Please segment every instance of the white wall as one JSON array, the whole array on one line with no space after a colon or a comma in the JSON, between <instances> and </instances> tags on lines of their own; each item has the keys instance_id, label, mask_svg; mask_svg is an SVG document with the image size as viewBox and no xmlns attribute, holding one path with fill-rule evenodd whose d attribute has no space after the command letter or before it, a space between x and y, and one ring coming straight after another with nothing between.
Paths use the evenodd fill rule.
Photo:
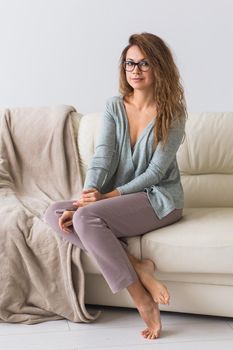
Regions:
<instances>
[{"instance_id":1,"label":"white wall","mask_svg":"<svg viewBox=\"0 0 233 350\"><path fill-rule=\"evenodd\" d=\"M233 0L227 0L34 0L0 0L0 107L27 106L58 104L70 104L83 113L101 111L107 98L118 93L118 62L120 54L127 41L130 34L146 31L155 33L164 39L171 48L183 79L189 111L233 111L233 19Z\"/></svg>"}]
</instances>

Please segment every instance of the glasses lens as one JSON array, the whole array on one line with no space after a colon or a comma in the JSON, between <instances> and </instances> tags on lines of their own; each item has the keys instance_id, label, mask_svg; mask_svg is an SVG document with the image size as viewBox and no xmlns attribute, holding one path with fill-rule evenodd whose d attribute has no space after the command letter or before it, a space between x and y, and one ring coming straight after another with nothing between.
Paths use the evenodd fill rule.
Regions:
<instances>
[{"instance_id":1,"label":"glasses lens","mask_svg":"<svg viewBox=\"0 0 233 350\"><path fill-rule=\"evenodd\" d=\"M135 64L134 66L134 62L130 61L125 61L123 65L125 70L129 72L133 71Z\"/></svg>"},{"instance_id":2,"label":"glasses lens","mask_svg":"<svg viewBox=\"0 0 233 350\"><path fill-rule=\"evenodd\" d=\"M145 72L149 70L150 67L148 62L146 61L140 61L138 65L140 70Z\"/></svg>"}]
</instances>

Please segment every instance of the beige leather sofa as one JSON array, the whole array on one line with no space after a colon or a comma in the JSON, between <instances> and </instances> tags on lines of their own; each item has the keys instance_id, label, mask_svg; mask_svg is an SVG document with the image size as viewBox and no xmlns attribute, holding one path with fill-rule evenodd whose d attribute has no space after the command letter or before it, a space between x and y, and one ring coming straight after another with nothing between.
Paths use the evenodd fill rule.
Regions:
<instances>
[{"instance_id":1,"label":"beige leather sofa","mask_svg":"<svg viewBox=\"0 0 233 350\"><path fill-rule=\"evenodd\" d=\"M129 239L129 250L138 257L145 257L153 259L157 267L156 276L166 284L171 294L171 306L160 306L161 310L233 317L233 113L203 113L189 114L186 126L186 139L179 149L178 158L185 195L185 206L183 219L176 224L148 233L143 236ZM113 295L96 266L87 254L83 254L83 261L86 274L86 302L90 304L96 304L129 307L134 307L126 290ZM93 154L97 139L100 125L100 113L84 115L79 122L78 132L78 143L81 160L82 171L84 176L88 164Z\"/></svg>"}]
</instances>

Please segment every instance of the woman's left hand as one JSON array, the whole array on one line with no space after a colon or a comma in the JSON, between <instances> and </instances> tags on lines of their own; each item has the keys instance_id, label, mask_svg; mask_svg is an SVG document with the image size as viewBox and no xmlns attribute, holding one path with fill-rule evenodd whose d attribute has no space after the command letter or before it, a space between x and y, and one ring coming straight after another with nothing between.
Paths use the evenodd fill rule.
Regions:
<instances>
[{"instance_id":1,"label":"woman's left hand","mask_svg":"<svg viewBox=\"0 0 233 350\"><path fill-rule=\"evenodd\" d=\"M97 189L93 188L90 188L86 190L83 190L83 192L79 200L73 202L73 206L74 205L78 207L83 207L90 204L102 199L104 199L104 195L100 193Z\"/></svg>"}]
</instances>

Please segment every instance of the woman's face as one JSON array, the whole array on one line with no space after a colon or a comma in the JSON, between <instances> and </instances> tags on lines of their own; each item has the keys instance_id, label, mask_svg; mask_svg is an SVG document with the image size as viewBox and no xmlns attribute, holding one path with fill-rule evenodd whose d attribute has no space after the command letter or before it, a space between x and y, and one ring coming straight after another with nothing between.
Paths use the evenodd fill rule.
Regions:
<instances>
[{"instance_id":1,"label":"woman's face","mask_svg":"<svg viewBox=\"0 0 233 350\"><path fill-rule=\"evenodd\" d=\"M149 64L148 60L144 55L138 46L134 45L129 48L127 52L125 61L127 62L126 64L126 77L127 81L132 88L135 89L142 90L150 88L152 88L154 81L154 77L152 69ZM137 63L140 62L140 69L138 65L134 66L134 63ZM127 70L132 70L131 72L127 71Z\"/></svg>"}]
</instances>

